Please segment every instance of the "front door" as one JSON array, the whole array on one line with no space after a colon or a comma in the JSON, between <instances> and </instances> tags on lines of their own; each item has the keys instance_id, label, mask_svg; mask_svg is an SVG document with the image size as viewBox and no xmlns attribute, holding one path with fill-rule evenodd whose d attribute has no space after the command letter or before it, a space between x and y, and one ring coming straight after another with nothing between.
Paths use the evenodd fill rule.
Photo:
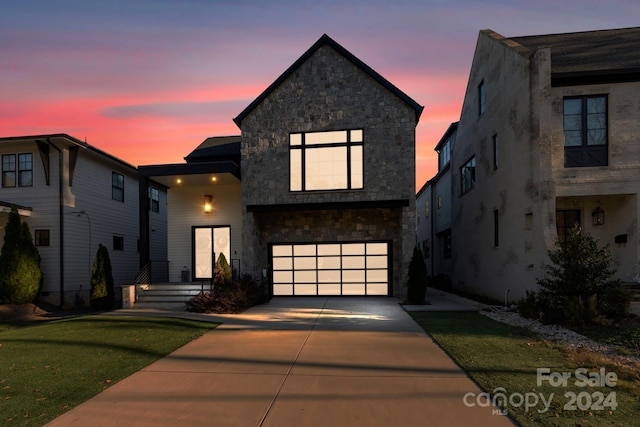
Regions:
<instances>
[{"instance_id":1,"label":"front door","mask_svg":"<svg viewBox=\"0 0 640 427\"><path fill-rule=\"evenodd\" d=\"M231 263L230 256L230 226L194 226L192 236L194 280L209 280L213 278L214 266L217 259L222 252L228 263Z\"/></svg>"}]
</instances>

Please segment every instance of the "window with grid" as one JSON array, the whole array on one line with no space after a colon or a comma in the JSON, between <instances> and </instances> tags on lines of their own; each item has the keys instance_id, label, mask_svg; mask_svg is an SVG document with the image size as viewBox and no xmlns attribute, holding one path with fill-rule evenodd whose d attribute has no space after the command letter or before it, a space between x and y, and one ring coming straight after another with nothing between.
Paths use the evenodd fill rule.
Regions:
<instances>
[{"instance_id":1,"label":"window with grid","mask_svg":"<svg viewBox=\"0 0 640 427\"><path fill-rule=\"evenodd\" d=\"M124 176L116 172L112 172L112 199L119 201L124 202Z\"/></svg>"},{"instance_id":2,"label":"window with grid","mask_svg":"<svg viewBox=\"0 0 640 427\"><path fill-rule=\"evenodd\" d=\"M561 242L566 242L570 234L569 231L573 228L580 225L580 209L570 209L568 210L556 210L556 224L558 239Z\"/></svg>"},{"instance_id":3,"label":"window with grid","mask_svg":"<svg viewBox=\"0 0 640 427\"><path fill-rule=\"evenodd\" d=\"M345 189L363 189L363 129L334 131L298 133L290 133L290 191L338 190Z\"/></svg>"},{"instance_id":4,"label":"window with grid","mask_svg":"<svg viewBox=\"0 0 640 427\"><path fill-rule=\"evenodd\" d=\"M7 188L14 187L29 187L33 185L33 157L31 153L22 153L18 154L10 154L2 155L2 186Z\"/></svg>"},{"instance_id":5,"label":"window with grid","mask_svg":"<svg viewBox=\"0 0 640 427\"><path fill-rule=\"evenodd\" d=\"M153 212L159 212L159 191L157 188L149 187L148 191L149 203L149 209Z\"/></svg>"},{"instance_id":6,"label":"window with grid","mask_svg":"<svg viewBox=\"0 0 640 427\"><path fill-rule=\"evenodd\" d=\"M608 166L608 122L607 118L608 110L606 94L595 96L568 97L563 99L563 116L565 156L565 167Z\"/></svg>"},{"instance_id":7,"label":"window with grid","mask_svg":"<svg viewBox=\"0 0 640 427\"><path fill-rule=\"evenodd\" d=\"M461 180L461 194L464 194L469 191L474 187L475 183L475 171L476 161L474 156L469 161L462 166L460 170Z\"/></svg>"},{"instance_id":8,"label":"window with grid","mask_svg":"<svg viewBox=\"0 0 640 427\"><path fill-rule=\"evenodd\" d=\"M50 230L46 229L36 229L35 232L35 246L46 247L50 246Z\"/></svg>"}]
</instances>

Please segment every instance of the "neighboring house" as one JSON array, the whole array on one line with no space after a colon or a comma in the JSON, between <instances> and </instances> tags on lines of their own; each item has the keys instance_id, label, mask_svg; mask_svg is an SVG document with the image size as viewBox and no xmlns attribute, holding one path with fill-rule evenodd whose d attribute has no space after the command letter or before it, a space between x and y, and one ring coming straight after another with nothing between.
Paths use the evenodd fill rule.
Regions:
<instances>
[{"instance_id":1,"label":"neighboring house","mask_svg":"<svg viewBox=\"0 0 640 427\"><path fill-rule=\"evenodd\" d=\"M180 281L184 270L194 274L183 281L206 279L211 275L212 264L220 251L226 251L242 273L269 280L273 295L404 295L408 265L415 243L415 128L423 108L393 85L325 34L242 112L234 120L241 130L241 137L210 138L186 158L187 164L140 167L141 189L150 177L168 186L169 210L169 280ZM148 243L142 243L141 256L145 266L150 260ZM140 233L144 242L149 233L143 216ZM213 199L213 212L204 212L204 203Z\"/></svg>"},{"instance_id":2,"label":"neighboring house","mask_svg":"<svg viewBox=\"0 0 640 427\"><path fill-rule=\"evenodd\" d=\"M438 173L433 178L426 182L416 195L417 239L422 250L429 275L436 276L444 276L449 280L452 273L452 259L451 232L452 218L451 212L452 204L452 185L451 154L456 138L458 122L451 124L435 148L438 155Z\"/></svg>"},{"instance_id":3,"label":"neighboring house","mask_svg":"<svg viewBox=\"0 0 640 427\"><path fill-rule=\"evenodd\" d=\"M43 282L40 297L44 301L63 306L89 303L90 278L94 259L99 244L106 246L109 251L116 286L133 283L138 272L138 175L135 167L67 134L43 135L0 138L2 184L0 188L0 239L4 236L4 228L12 205L18 206L21 217L29 226L42 260ZM158 230L166 226L166 202L164 189L152 186L160 212L153 212L153 222ZM154 239L154 245L161 250L165 242Z\"/></svg>"},{"instance_id":4,"label":"neighboring house","mask_svg":"<svg viewBox=\"0 0 640 427\"><path fill-rule=\"evenodd\" d=\"M618 278L629 282L629 274L638 262L639 247L640 131L640 28L507 38L487 29L480 32L471 69L452 157L453 187L453 287L502 300L513 301L523 296L526 290L537 288L536 278L542 277L549 262L548 253L558 238L562 240L568 229L576 224L610 247Z\"/></svg>"}]
</instances>

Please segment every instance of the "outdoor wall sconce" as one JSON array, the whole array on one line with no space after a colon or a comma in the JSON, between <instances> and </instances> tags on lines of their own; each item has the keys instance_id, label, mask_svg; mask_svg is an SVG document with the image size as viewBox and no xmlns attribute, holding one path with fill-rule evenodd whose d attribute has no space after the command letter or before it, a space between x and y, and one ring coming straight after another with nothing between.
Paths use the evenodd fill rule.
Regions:
<instances>
[{"instance_id":1,"label":"outdoor wall sconce","mask_svg":"<svg viewBox=\"0 0 640 427\"><path fill-rule=\"evenodd\" d=\"M604 211L598 206L592 213L592 225L594 226L603 225L605 220L604 213Z\"/></svg>"},{"instance_id":2,"label":"outdoor wall sconce","mask_svg":"<svg viewBox=\"0 0 640 427\"><path fill-rule=\"evenodd\" d=\"M213 207L213 196L211 195L204 195L204 206L203 204L204 209L204 213L212 213Z\"/></svg>"}]
</instances>

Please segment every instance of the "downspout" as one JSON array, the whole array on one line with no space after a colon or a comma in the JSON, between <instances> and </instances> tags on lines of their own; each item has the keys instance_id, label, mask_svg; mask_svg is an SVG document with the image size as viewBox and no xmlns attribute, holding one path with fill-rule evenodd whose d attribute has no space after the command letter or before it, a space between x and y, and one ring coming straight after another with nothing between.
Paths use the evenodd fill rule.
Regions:
<instances>
[{"instance_id":1,"label":"downspout","mask_svg":"<svg viewBox=\"0 0 640 427\"><path fill-rule=\"evenodd\" d=\"M47 139L47 143L55 149L59 153L58 157L59 179L58 188L59 186L59 228L60 232L59 243L60 273L59 279L60 283L59 287L60 291L60 300L59 307L64 309L64 294L65 290L64 283L64 209L63 180L63 152L52 143L49 137Z\"/></svg>"},{"instance_id":2,"label":"downspout","mask_svg":"<svg viewBox=\"0 0 640 427\"><path fill-rule=\"evenodd\" d=\"M429 238L430 238L429 246L431 266L431 275L435 277L435 262L434 257L435 253L434 248L434 223L435 225L434 217L435 213L434 206L434 187L433 182L430 186L430 213L429 217L430 223L430 234Z\"/></svg>"}]
</instances>

